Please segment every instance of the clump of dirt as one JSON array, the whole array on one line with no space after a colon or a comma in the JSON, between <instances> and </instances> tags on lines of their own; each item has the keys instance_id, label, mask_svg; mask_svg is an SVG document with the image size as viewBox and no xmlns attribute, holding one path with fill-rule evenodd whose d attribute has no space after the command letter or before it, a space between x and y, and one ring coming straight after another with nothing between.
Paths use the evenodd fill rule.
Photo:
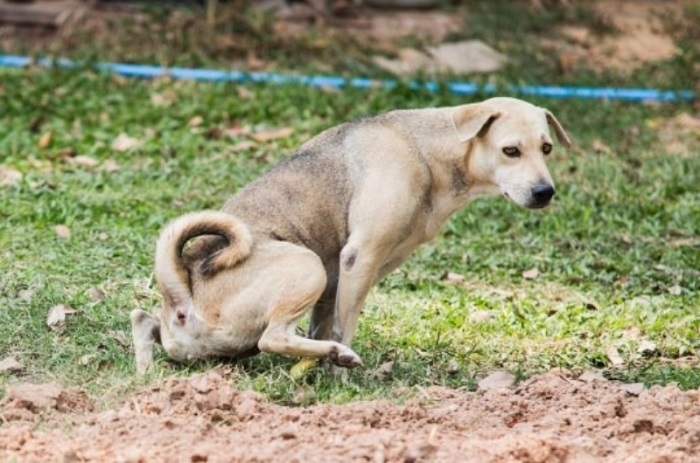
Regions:
<instances>
[{"instance_id":1,"label":"clump of dirt","mask_svg":"<svg viewBox=\"0 0 700 463\"><path fill-rule=\"evenodd\" d=\"M20 406L16 393L9 394L0 408L5 423L0 429L0 460L41 461L195 461L397 461L536 462L631 461L696 461L700 456L700 393L682 391L675 386L655 387L647 390L606 380L592 373L575 378L555 371L532 378L515 387L472 392L436 387L418 390L418 395L401 405L385 401L358 402L345 405L324 404L307 407L289 407L271 403L259 394L235 389L231 382L216 372L188 378L169 379L134 396L117 409L96 412L60 409L51 400L41 408L24 407L28 414L11 415Z\"/></svg>"}]
</instances>

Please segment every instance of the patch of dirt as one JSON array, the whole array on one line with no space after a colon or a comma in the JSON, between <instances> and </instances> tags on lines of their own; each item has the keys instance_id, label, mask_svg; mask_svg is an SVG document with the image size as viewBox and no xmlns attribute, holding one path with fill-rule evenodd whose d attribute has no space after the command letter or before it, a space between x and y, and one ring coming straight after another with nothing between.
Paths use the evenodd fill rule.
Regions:
<instances>
[{"instance_id":1,"label":"patch of dirt","mask_svg":"<svg viewBox=\"0 0 700 463\"><path fill-rule=\"evenodd\" d=\"M581 62L587 67L599 71L609 69L628 72L645 64L668 60L674 57L679 51L662 20L682 16L688 0L672 0L661 2L650 0L621 1L617 0L600 0L595 3L594 11L603 22L614 29L614 33L600 34L585 26L564 26L559 30L562 39L544 42L548 47L554 49L558 54L563 68L569 68Z\"/></svg>"},{"instance_id":2,"label":"patch of dirt","mask_svg":"<svg viewBox=\"0 0 700 463\"><path fill-rule=\"evenodd\" d=\"M673 386L655 387L648 390L602 379L592 372L574 378L555 371L532 378L515 387L468 392L436 387L418 390L418 396L401 405L383 401L359 402L343 405L318 405L307 407L289 407L270 403L257 393L236 390L230 382L215 371L197 377L170 379L135 395L118 409L92 412L77 400L74 411L57 405L58 400L29 405L9 392L0 409L4 423L0 428L0 461L107 461L140 462L177 461L205 462L232 461L384 461L543 462L699 461L700 455L700 392L684 392ZM49 397L61 397L60 387L51 385Z\"/></svg>"},{"instance_id":3,"label":"patch of dirt","mask_svg":"<svg viewBox=\"0 0 700 463\"><path fill-rule=\"evenodd\" d=\"M685 112L679 114L672 118L668 119L651 119L646 123L657 132L659 140L659 148L669 153L683 157L693 157L697 155L700 144L700 115L693 115Z\"/></svg>"}]
</instances>

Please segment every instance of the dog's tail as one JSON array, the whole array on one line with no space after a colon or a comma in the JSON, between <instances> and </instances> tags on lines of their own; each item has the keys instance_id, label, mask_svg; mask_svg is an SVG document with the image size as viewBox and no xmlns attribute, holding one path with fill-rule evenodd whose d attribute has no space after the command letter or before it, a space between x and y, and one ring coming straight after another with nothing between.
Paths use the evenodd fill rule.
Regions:
<instances>
[{"instance_id":1,"label":"dog's tail","mask_svg":"<svg viewBox=\"0 0 700 463\"><path fill-rule=\"evenodd\" d=\"M175 305L190 306L192 297L191 292L190 272L194 270L191 262L183 254L185 245L194 238L205 235L214 235L218 240L214 246L201 246L205 252L196 253L200 260L199 271L205 275L213 275L224 269L231 268L242 262L250 255L253 243L252 236L248 227L233 215L218 211L203 211L184 215L172 221L163 230L156 244L155 275L165 298L170 298Z\"/></svg>"}]
</instances>

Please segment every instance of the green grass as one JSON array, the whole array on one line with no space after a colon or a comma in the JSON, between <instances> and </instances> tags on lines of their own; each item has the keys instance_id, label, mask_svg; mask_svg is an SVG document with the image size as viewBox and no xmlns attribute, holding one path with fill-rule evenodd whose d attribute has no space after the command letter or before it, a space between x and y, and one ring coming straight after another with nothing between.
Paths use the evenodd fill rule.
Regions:
<instances>
[{"instance_id":1,"label":"green grass","mask_svg":"<svg viewBox=\"0 0 700 463\"><path fill-rule=\"evenodd\" d=\"M495 369L509 369L521 379L557 366L572 370L600 369L610 378L654 384L678 383L683 388L700 388L700 157L700 138L665 121L694 109L688 105L646 105L615 102L531 99L553 111L578 143L575 149L557 148L549 163L558 191L554 206L542 211L526 211L498 197L470 203L447 223L439 239L419 249L407 263L380 283L368 298L354 345L366 364L341 380L318 369L295 381L288 374L296 359L264 354L232 365L240 387L260 390L279 402L302 404L404 396L417 386L438 385L473 388L477 379ZM55 380L80 386L109 404L135 389L170 375L187 375L217 366L215 360L188 367L172 363L158 350L155 370L143 379L135 378L128 315L133 308L155 309L160 301L152 280L154 242L162 225L184 212L220 207L225 200L312 135L341 122L395 108L453 105L477 100L405 89L331 92L292 86L246 86L244 91L232 84L127 80L91 71L29 70L0 72L0 169L12 168L24 174L19 183L0 187L0 358L12 355L27 367L22 373L0 373L0 396L8 383ZM675 34L683 53L663 66L647 66L629 75L596 75L583 69L563 75L532 38L552 33L554 23L585 22L602 35L615 32L579 4L534 14L526 2L474 2L462 38L482 38L507 52L512 58L507 70L488 79L495 82L558 83L692 87L698 53L695 29L678 27ZM164 38L163 46L112 48L101 59L120 59L127 55L146 62L221 65L222 51L195 27ZM277 50L274 40L259 50L282 66L313 71L315 59L324 60L335 70L377 75L350 44L318 45L323 37ZM261 131L291 126L294 134L244 150L235 149L245 137L232 139L221 132L242 125ZM220 24L247 35L253 47L270 26L263 17ZM50 307L65 303L77 310L62 331L54 332L44 324ZM112 143L121 132L140 140L140 147L124 152L112 150ZM53 53L78 57L96 56L88 40L78 51L61 45ZM607 353L614 346L624 363L612 366ZM679 155L663 141L684 144L689 154ZM57 224L71 228L68 240L55 234ZM465 276L461 283L442 279L446 271ZM643 341L654 342L655 352L636 352ZM98 166L70 162L77 156L89 156ZM377 369L393 360L390 375L377 375ZM537 267L539 277L526 280L522 272ZM115 24L117 33L139 25ZM100 301L91 296L96 287L105 293ZM106 162L116 162L118 171L105 171ZM689 6L689 17L699 13Z\"/></svg>"},{"instance_id":2,"label":"green grass","mask_svg":"<svg viewBox=\"0 0 700 463\"><path fill-rule=\"evenodd\" d=\"M240 387L258 389L283 402L347 401L352 399L391 396L398 387L437 384L467 388L488 371L505 368L523 377L554 367L582 370L601 367L614 377L653 383L675 381L687 388L698 387L697 354L700 343L699 291L700 167L697 157L671 156L657 140L653 122L690 109L682 106L655 107L596 101L534 101L553 110L578 142L578 150L558 149L549 162L559 190L554 206L544 211L526 211L500 198L474 201L451 219L438 240L419 249L406 265L386 278L368 299L354 346L366 364L343 381L318 370L295 382L287 374L295 360L266 354L240 362ZM0 376L0 382L57 380L69 385L79 385L108 401L157 378L203 370L218 364L211 362L188 368L169 362L159 350L155 371L144 380L134 379L128 312L134 308L154 309L159 301L151 276L154 241L163 223L187 211L219 207L231 194L289 153L308 136L345 120L393 108L456 104L468 100L401 89L331 93L292 86L251 86L252 98L243 98L233 85L183 82L124 80L85 71L22 71L2 73L1 164L23 172L21 182L0 189L0 323L0 357L14 355L28 368L21 374ZM239 125L295 128L293 136L234 153L235 140L212 137L214 130ZM57 304L68 304L79 312L68 318L64 332L54 333L44 324L48 309ZM64 160L76 154L118 163L120 170L110 173ZM144 142L140 148L125 152L111 150L111 143L122 131ZM635 353L641 339L655 342L658 350L650 357ZM613 369L605 353L615 345L626 363ZM169 107L153 106L152 94L169 93L173 99ZM395 364L389 377L377 378L376 369L389 359ZM490 321L476 323L469 318L475 311L490 311ZM441 279L445 270L466 276L457 284ZM72 231L69 240L55 235L54 226L65 225ZM522 272L536 266L541 275L533 280L523 279ZM102 288L106 298L95 302L90 296L91 288ZM593 142L609 145L609 152L594 153ZM50 131L50 146L39 148L39 138ZM188 126L195 115L204 118L200 127ZM683 289L677 296L668 291L677 284Z\"/></svg>"}]
</instances>

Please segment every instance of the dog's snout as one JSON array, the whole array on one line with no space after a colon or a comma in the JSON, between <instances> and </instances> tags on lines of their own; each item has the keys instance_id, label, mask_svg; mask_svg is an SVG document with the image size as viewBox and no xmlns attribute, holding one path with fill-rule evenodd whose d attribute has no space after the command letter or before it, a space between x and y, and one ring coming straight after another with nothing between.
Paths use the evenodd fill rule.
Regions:
<instances>
[{"instance_id":1,"label":"dog's snout","mask_svg":"<svg viewBox=\"0 0 700 463\"><path fill-rule=\"evenodd\" d=\"M545 183L540 183L531 188L531 192L533 200L532 207L541 207L546 206L554 195L555 191L552 185Z\"/></svg>"}]
</instances>

